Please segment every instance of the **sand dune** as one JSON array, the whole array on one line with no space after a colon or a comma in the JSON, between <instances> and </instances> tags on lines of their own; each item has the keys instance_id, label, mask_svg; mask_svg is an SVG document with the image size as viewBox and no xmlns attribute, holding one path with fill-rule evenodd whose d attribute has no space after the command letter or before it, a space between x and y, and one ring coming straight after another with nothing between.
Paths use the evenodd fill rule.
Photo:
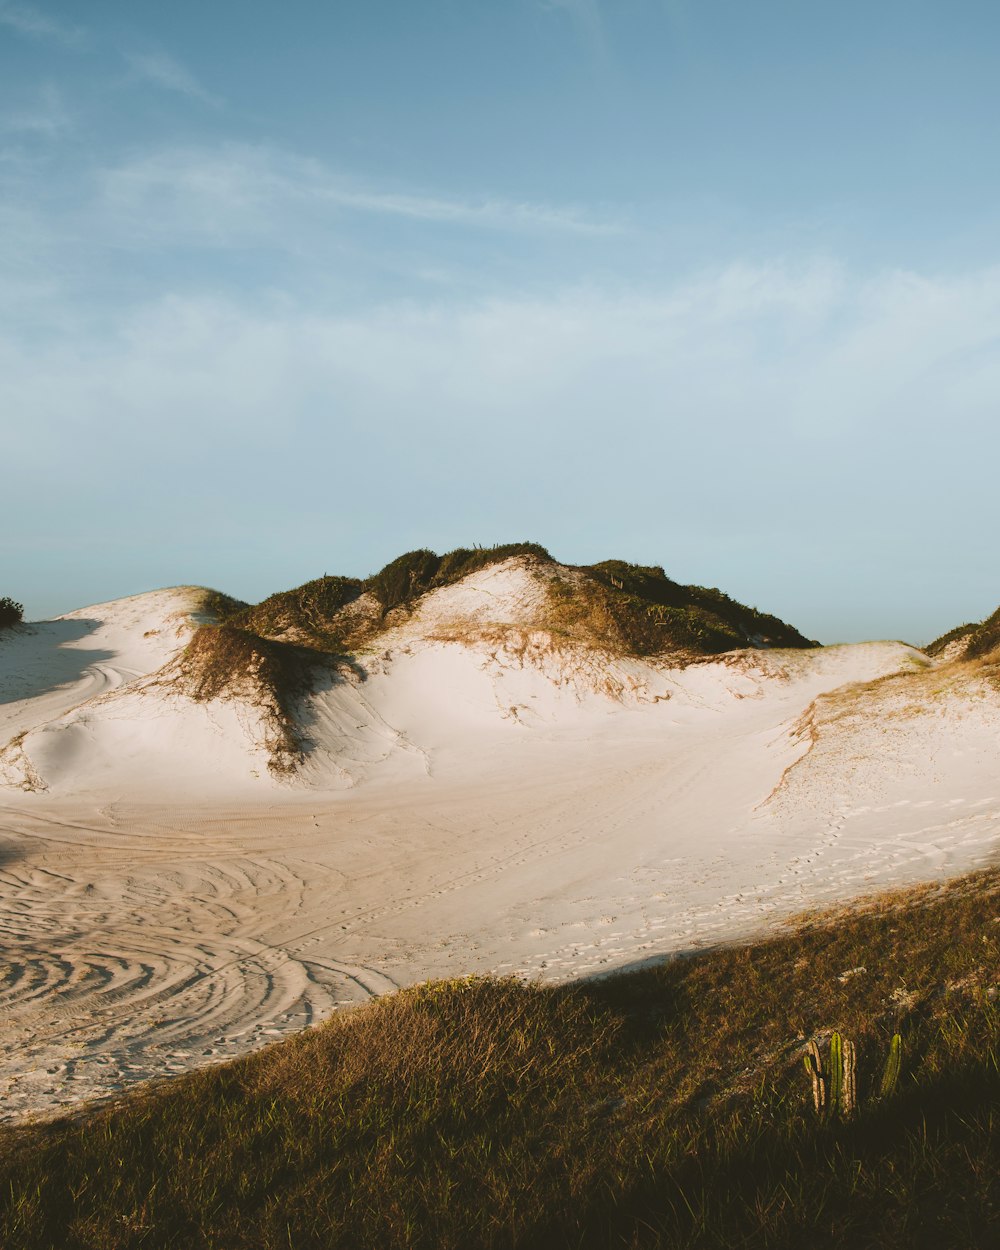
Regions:
<instances>
[{"instance_id":1,"label":"sand dune","mask_svg":"<svg viewBox=\"0 0 1000 1250\"><path fill-rule=\"evenodd\" d=\"M958 678L900 642L792 651L744 651L689 666L602 654L537 628L537 586L516 559L433 593L351 668L331 666L296 707L304 758L290 776L268 768L267 719L253 701L229 696L199 704L163 680L196 627L200 593L188 587L95 607L18 632L0 643L0 836L0 1088L7 1119L116 1091L139 1079L238 1054L387 988L432 976L500 971L560 981L739 936L818 903L970 868L992 855L1000 829L1000 787L994 783L1000 694L974 673Z\"/></svg>"}]
</instances>

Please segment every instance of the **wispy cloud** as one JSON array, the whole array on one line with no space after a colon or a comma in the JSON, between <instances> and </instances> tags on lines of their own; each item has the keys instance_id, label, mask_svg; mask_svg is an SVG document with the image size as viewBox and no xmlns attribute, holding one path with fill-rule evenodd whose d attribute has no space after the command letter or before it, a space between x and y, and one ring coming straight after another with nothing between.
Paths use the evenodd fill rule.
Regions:
<instances>
[{"instance_id":1,"label":"wispy cloud","mask_svg":"<svg viewBox=\"0 0 1000 1250\"><path fill-rule=\"evenodd\" d=\"M535 202L488 198L464 200L356 189L332 180L315 188L316 194L334 204L347 209L412 218L431 222L450 223L497 228L537 228L563 230L584 234L602 234L617 233L620 227L590 219L581 212Z\"/></svg>"},{"instance_id":2,"label":"wispy cloud","mask_svg":"<svg viewBox=\"0 0 1000 1250\"><path fill-rule=\"evenodd\" d=\"M125 53L126 59L136 76L161 89L176 93L217 108L221 103L218 97L206 90L185 67L163 51L148 53Z\"/></svg>"},{"instance_id":3,"label":"wispy cloud","mask_svg":"<svg viewBox=\"0 0 1000 1250\"><path fill-rule=\"evenodd\" d=\"M119 220L135 222L147 238L152 233L169 235L174 229L212 241L244 241L245 236L278 224L285 232L297 213L337 209L352 213L396 217L425 222L487 229L560 231L583 235L619 234L620 224L598 220L572 207L492 196L462 198L376 188L335 172L319 161L297 157L266 148L229 146L218 149L181 149L141 157L107 171L103 180L104 204Z\"/></svg>"},{"instance_id":4,"label":"wispy cloud","mask_svg":"<svg viewBox=\"0 0 1000 1250\"><path fill-rule=\"evenodd\" d=\"M4 25L27 37L52 40L69 47L79 47L87 41L88 36L85 29L59 20L29 4L17 3L12 0L0 0L0 25Z\"/></svg>"}]
</instances>

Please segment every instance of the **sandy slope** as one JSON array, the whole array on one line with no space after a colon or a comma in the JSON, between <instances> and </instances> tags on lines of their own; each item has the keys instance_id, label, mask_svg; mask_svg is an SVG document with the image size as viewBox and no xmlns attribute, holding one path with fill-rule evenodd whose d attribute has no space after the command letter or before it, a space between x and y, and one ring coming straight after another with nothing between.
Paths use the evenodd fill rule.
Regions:
<instances>
[{"instance_id":1,"label":"sandy slope","mask_svg":"<svg viewBox=\"0 0 1000 1250\"><path fill-rule=\"evenodd\" d=\"M203 705L172 695L154 676L190 635L194 591L163 592L79 612L0 643L0 737L22 738L3 754L6 788L0 790L0 921L5 969L0 982L0 1086L6 1118L118 1089L133 1081L244 1051L382 989L431 976L493 971L563 979L737 936L813 904L973 866L992 853L1000 827L1000 787L994 784L1000 697L976 679L940 683L920 652L892 642L800 652L737 653L716 662L675 669L554 644L537 624L536 586L515 561L431 596L364 663L366 678L332 678L301 710L311 748L299 776L283 783L268 772L255 711L234 701Z\"/></svg>"}]
</instances>

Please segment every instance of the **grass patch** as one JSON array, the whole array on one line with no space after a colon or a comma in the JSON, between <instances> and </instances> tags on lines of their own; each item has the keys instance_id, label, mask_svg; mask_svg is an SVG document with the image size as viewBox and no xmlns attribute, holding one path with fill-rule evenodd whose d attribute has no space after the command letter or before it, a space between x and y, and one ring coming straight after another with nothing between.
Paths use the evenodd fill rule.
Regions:
<instances>
[{"instance_id":1,"label":"grass patch","mask_svg":"<svg viewBox=\"0 0 1000 1250\"><path fill-rule=\"evenodd\" d=\"M224 618L229 623L265 637L288 635L297 641L320 650L337 653L345 649L351 632L351 619L343 617L342 610L356 601L364 591L364 583L358 579L325 575L291 590L274 594L256 606L245 606Z\"/></svg>"},{"instance_id":2,"label":"grass patch","mask_svg":"<svg viewBox=\"0 0 1000 1250\"><path fill-rule=\"evenodd\" d=\"M1000 649L1000 608L978 626L971 636L966 653L967 658L985 658Z\"/></svg>"},{"instance_id":3,"label":"grass patch","mask_svg":"<svg viewBox=\"0 0 1000 1250\"><path fill-rule=\"evenodd\" d=\"M929 644L924 650L929 655L935 656L944 650L949 643L960 640L966 640L966 645L961 658L971 659L984 658L1000 649L1000 608L989 617L981 623L968 623L954 628Z\"/></svg>"},{"instance_id":4,"label":"grass patch","mask_svg":"<svg viewBox=\"0 0 1000 1250\"><path fill-rule=\"evenodd\" d=\"M712 655L747 647L811 648L818 645L775 617L739 603L717 589L677 584L658 566L637 566L617 559L574 569L579 576L571 579L554 575L550 580L550 593L556 617L567 631L595 644L610 647L629 654L648 655L677 652L693 655Z\"/></svg>"},{"instance_id":5,"label":"grass patch","mask_svg":"<svg viewBox=\"0 0 1000 1250\"><path fill-rule=\"evenodd\" d=\"M196 611L196 618L205 623L218 623L235 622L238 617L249 608L248 604L216 590L207 588L200 588L198 607Z\"/></svg>"},{"instance_id":6,"label":"grass patch","mask_svg":"<svg viewBox=\"0 0 1000 1250\"><path fill-rule=\"evenodd\" d=\"M302 744L299 737L295 712L297 702L311 687L319 662L315 654L302 647L262 638L256 634L229 624L200 626L178 658L164 671L158 682L199 702L237 699L259 709L264 717L269 732L264 744L271 758L270 769L280 775L290 771L302 760Z\"/></svg>"},{"instance_id":7,"label":"grass patch","mask_svg":"<svg viewBox=\"0 0 1000 1250\"><path fill-rule=\"evenodd\" d=\"M986 871L944 887L883 898L862 911L816 917L784 935L570 988L546 989L484 978L427 985L383 999L254 1056L130 1095L116 1105L73 1119L0 1132L0 1238L5 1247L380 1247L796 1247L969 1247L995 1245L1000 1211L996 986L1000 977L1000 874ZM808 1038L825 1039L836 1028L858 1045L859 1109L850 1120L816 1119L801 1059ZM882 1100L877 1088L892 1036L903 1036L903 1073L895 1096Z\"/></svg>"}]
</instances>

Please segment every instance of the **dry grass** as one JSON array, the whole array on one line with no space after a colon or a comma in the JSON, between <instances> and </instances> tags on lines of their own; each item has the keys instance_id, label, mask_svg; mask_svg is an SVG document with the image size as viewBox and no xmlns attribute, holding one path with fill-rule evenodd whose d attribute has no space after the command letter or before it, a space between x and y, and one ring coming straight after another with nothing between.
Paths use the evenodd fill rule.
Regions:
<instances>
[{"instance_id":1,"label":"dry grass","mask_svg":"<svg viewBox=\"0 0 1000 1250\"><path fill-rule=\"evenodd\" d=\"M1000 651L1000 607L989 617L981 623L969 623L956 627L932 642L924 649L930 656L937 656L947 648L951 643L960 642L964 644L960 654L967 659L982 658Z\"/></svg>"},{"instance_id":2,"label":"dry grass","mask_svg":"<svg viewBox=\"0 0 1000 1250\"><path fill-rule=\"evenodd\" d=\"M231 625L206 625L199 628L179 657L158 674L150 686L185 695L199 702L236 699L260 711L266 727L265 746L269 754L271 771L285 775L302 760L302 747L297 728L296 703L309 690L321 662L315 654L294 645L267 640Z\"/></svg>"},{"instance_id":3,"label":"dry grass","mask_svg":"<svg viewBox=\"0 0 1000 1250\"><path fill-rule=\"evenodd\" d=\"M620 654L642 656L659 655L684 660L762 645L803 649L816 645L783 622L734 601L718 590L681 585L669 579L661 568L631 565L621 561L605 561L599 565L572 567L553 565L548 572L549 627L576 640Z\"/></svg>"},{"instance_id":4,"label":"dry grass","mask_svg":"<svg viewBox=\"0 0 1000 1250\"><path fill-rule=\"evenodd\" d=\"M0 1134L0 1234L9 1250L46 1247L380 1247L769 1247L994 1247L1000 1220L1000 1173L994 1109L1000 1091L995 996L1000 977L1000 874L986 871L945 887L880 898L859 910L805 919L796 930L749 946L723 949L571 988L544 989L496 979L431 984L378 1001L247 1059L183 1078L77 1119ZM851 1120L816 1120L801 1057L809 1038L826 1039L835 1028L857 1044L860 1106ZM882 1100L876 1088L893 1033L903 1035L903 1077L894 1097Z\"/></svg>"}]
</instances>

